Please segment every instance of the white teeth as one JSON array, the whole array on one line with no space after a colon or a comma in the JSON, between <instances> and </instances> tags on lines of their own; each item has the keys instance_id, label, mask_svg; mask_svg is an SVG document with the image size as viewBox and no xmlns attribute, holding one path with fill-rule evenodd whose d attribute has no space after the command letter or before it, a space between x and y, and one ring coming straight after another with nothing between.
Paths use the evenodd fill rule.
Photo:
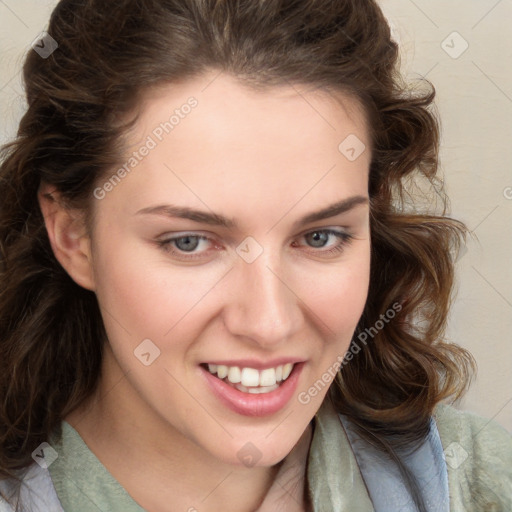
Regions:
<instances>
[{"instance_id":1,"label":"white teeth","mask_svg":"<svg viewBox=\"0 0 512 512\"><path fill-rule=\"evenodd\" d=\"M249 388L248 387L248 392L252 394L261 394L270 392L280 387L276 384L272 386L263 387Z\"/></svg>"},{"instance_id":2,"label":"white teeth","mask_svg":"<svg viewBox=\"0 0 512 512\"><path fill-rule=\"evenodd\" d=\"M247 393L256 394L267 393L273 391L279 387L278 383L273 386L261 387L257 387L249 388L244 386L240 384L236 384L234 387L240 391Z\"/></svg>"},{"instance_id":3,"label":"white teeth","mask_svg":"<svg viewBox=\"0 0 512 512\"><path fill-rule=\"evenodd\" d=\"M251 368L242 368L235 366L231 366L211 364L207 364L209 372L215 375L220 379L226 379L231 383L236 385L235 387L241 391L253 393L264 393L269 392L277 388L280 383L288 378L294 366L291 362L286 364L278 366L274 368L268 368L261 371Z\"/></svg>"},{"instance_id":4,"label":"white teeth","mask_svg":"<svg viewBox=\"0 0 512 512\"><path fill-rule=\"evenodd\" d=\"M219 365L218 364L217 371L218 378L223 379L228 375L228 367L224 365Z\"/></svg>"},{"instance_id":5,"label":"white teeth","mask_svg":"<svg viewBox=\"0 0 512 512\"><path fill-rule=\"evenodd\" d=\"M241 384L247 387L252 386L259 386L260 374L258 370L251 368L243 368L241 374Z\"/></svg>"},{"instance_id":6,"label":"white teeth","mask_svg":"<svg viewBox=\"0 0 512 512\"><path fill-rule=\"evenodd\" d=\"M293 364L289 363L288 363L284 365L283 370L283 380L286 380L289 376L293 368Z\"/></svg>"},{"instance_id":7,"label":"white teeth","mask_svg":"<svg viewBox=\"0 0 512 512\"><path fill-rule=\"evenodd\" d=\"M236 384L241 382L241 372L240 368L236 367L229 367L228 375L227 376L229 381L232 383Z\"/></svg>"},{"instance_id":8,"label":"white teeth","mask_svg":"<svg viewBox=\"0 0 512 512\"><path fill-rule=\"evenodd\" d=\"M259 385L262 386L274 386L276 383L276 370L273 368L263 370L260 374Z\"/></svg>"}]
</instances>

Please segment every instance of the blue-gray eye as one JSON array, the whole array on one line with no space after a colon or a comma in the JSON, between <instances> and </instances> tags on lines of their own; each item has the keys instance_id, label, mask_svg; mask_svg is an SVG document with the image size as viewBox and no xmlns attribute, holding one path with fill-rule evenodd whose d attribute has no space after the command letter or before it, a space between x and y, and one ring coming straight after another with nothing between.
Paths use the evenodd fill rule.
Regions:
<instances>
[{"instance_id":1,"label":"blue-gray eye","mask_svg":"<svg viewBox=\"0 0 512 512\"><path fill-rule=\"evenodd\" d=\"M172 241L178 249L186 252L190 251L194 251L198 246L201 238L205 238L197 236L190 235L177 238Z\"/></svg>"},{"instance_id":2,"label":"blue-gray eye","mask_svg":"<svg viewBox=\"0 0 512 512\"><path fill-rule=\"evenodd\" d=\"M324 231L314 231L305 235L304 235L306 240L314 242L310 245L313 247L323 247L329 239L331 233Z\"/></svg>"}]
</instances>

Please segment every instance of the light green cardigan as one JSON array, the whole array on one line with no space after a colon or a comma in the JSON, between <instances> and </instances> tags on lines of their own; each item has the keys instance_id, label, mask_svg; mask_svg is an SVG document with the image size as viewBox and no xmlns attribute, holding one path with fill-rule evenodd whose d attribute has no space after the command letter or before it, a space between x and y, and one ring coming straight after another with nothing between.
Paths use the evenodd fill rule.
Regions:
<instances>
[{"instance_id":1,"label":"light green cardigan","mask_svg":"<svg viewBox=\"0 0 512 512\"><path fill-rule=\"evenodd\" d=\"M461 412L450 406L438 405L434 415L444 450L447 464L451 512L512 512L512 436L496 423L467 412ZM144 512L141 508L112 476L87 447L78 434L68 423L63 422L63 437L51 444L60 455L47 471L34 464L36 477L27 482L28 486L24 498L30 512L88 512L95 509L104 512ZM307 481L315 512L375 512L347 437L336 413L330 404L324 403L315 418L315 429L308 457ZM12 508L0 501L0 512L11 512ZM8 483L0 481L0 490L9 492Z\"/></svg>"}]
</instances>

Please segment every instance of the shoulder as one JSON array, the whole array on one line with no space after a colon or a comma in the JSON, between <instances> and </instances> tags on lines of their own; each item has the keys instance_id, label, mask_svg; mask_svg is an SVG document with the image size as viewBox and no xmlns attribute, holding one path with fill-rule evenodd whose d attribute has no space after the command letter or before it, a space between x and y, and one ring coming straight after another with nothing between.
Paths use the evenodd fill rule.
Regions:
<instances>
[{"instance_id":1,"label":"shoulder","mask_svg":"<svg viewBox=\"0 0 512 512\"><path fill-rule=\"evenodd\" d=\"M512 436L501 426L494 421L466 411L460 411L449 405L439 404L436 408L433 415L437 425L443 447L448 473L451 501L454 509L456 504L465 506L467 510L489 511L512 510Z\"/></svg>"}]
</instances>

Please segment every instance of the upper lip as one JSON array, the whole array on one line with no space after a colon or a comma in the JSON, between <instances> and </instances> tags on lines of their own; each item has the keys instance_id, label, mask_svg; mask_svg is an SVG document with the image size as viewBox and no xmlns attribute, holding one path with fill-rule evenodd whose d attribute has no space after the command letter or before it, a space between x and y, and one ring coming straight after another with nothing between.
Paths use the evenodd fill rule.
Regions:
<instances>
[{"instance_id":1,"label":"upper lip","mask_svg":"<svg viewBox=\"0 0 512 512\"><path fill-rule=\"evenodd\" d=\"M264 361L252 359L226 360L214 360L203 363L206 364L210 364L221 365L230 367L251 368L259 370L265 370L263 369L273 368L289 363L296 364L304 361L303 359L290 357L281 357L268 361Z\"/></svg>"}]
</instances>

